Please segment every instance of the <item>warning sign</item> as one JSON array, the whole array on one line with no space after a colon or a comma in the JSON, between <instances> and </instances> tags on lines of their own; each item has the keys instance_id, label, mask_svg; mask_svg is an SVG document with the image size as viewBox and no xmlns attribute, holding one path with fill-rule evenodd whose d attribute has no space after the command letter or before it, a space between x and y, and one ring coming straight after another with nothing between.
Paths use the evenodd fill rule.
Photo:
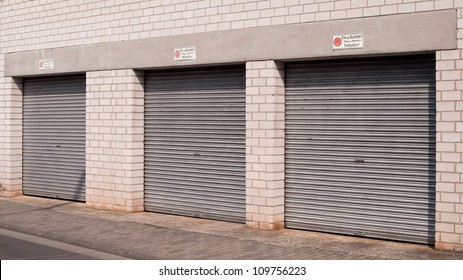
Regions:
<instances>
[{"instance_id":1,"label":"warning sign","mask_svg":"<svg viewBox=\"0 0 463 280\"><path fill-rule=\"evenodd\" d=\"M174 60L176 61L195 60L196 58L196 48L194 47L186 47L184 48L180 48L174 49Z\"/></svg>"},{"instance_id":2,"label":"warning sign","mask_svg":"<svg viewBox=\"0 0 463 280\"><path fill-rule=\"evenodd\" d=\"M363 48L364 46L364 37L363 33L354 33L352 34L348 34L334 35L333 38L333 50L344 49L350 49Z\"/></svg>"},{"instance_id":3,"label":"warning sign","mask_svg":"<svg viewBox=\"0 0 463 280\"><path fill-rule=\"evenodd\" d=\"M54 60L52 59L45 59L43 60L39 60L38 62L38 66L39 70L49 70L54 69Z\"/></svg>"}]
</instances>

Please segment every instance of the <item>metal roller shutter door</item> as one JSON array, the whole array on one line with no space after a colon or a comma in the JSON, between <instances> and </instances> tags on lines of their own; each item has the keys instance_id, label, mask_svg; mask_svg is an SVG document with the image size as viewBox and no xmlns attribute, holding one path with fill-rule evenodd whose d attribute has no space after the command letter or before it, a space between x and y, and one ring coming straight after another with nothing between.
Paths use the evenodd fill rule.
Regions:
<instances>
[{"instance_id":1,"label":"metal roller shutter door","mask_svg":"<svg viewBox=\"0 0 463 280\"><path fill-rule=\"evenodd\" d=\"M145 209L149 211L238 222L245 222L245 67L226 67L175 71L147 72L146 76L145 99Z\"/></svg>"},{"instance_id":2,"label":"metal roller shutter door","mask_svg":"<svg viewBox=\"0 0 463 280\"><path fill-rule=\"evenodd\" d=\"M81 201L85 201L85 170L86 100L85 96L86 90L85 75L77 75L73 76L64 76L33 78L25 78L23 84L23 194Z\"/></svg>"},{"instance_id":3,"label":"metal roller shutter door","mask_svg":"<svg viewBox=\"0 0 463 280\"><path fill-rule=\"evenodd\" d=\"M381 59L364 59L301 63L287 64L286 83L286 227L310 230L429 244L434 244L435 204L435 64L434 55L426 56L392 57Z\"/></svg>"}]
</instances>

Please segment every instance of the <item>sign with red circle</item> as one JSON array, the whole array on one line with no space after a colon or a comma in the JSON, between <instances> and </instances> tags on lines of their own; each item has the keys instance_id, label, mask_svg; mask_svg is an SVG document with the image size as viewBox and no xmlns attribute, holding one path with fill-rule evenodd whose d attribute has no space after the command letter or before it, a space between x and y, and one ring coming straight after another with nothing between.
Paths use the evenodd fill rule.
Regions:
<instances>
[{"instance_id":1,"label":"sign with red circle","mask_svg":"<svg viewBox=\"0 0 463 280\"><path fill-rule=\"evenodd\" d=\"M180 61L195 60L196 58L196 47L185 47L183 48L178 48L174 49L174 60L176 61Z\"/></svg>"},{"instance_id":2,"label":"sign with red circle","mask_svg":"<svg viewBox=\"0 0 463 280\"><path fill-rule=\"evenodd\" d=\"M363 48L364 46L364 34L362 33L352 33L348 34L344 34L334 35L332 40L332 46L333 50L350 49L356 49Z\"/></svg>"},{"instance_id":3,"label":"sign with red circle","mask_svg":"<svg viewBox=\"0 0 463 280\"><path fill-rule=\"evenodd\" d=\"M54 69L54 60L52 59L43 59L38 61L38 69L41 70L50 70Z\"/></svg>"}]
</instances>

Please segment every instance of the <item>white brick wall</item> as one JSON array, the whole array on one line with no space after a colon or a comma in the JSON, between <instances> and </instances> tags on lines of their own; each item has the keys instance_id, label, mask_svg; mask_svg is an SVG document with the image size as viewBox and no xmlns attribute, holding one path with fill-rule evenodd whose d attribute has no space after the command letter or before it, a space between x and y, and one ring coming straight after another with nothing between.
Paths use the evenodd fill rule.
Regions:
<instances>
[{"instance_id":1,"label":"white brick wall","mask_svg":"<svg viewBox=\"0 0 463 280\"><path fill-rule=\"evenodd\" d=\"M13 197L22 194L22 95L21 93L22 83L21 79L3 78L0 78L0 196L5 197Z\"/></svg>"},{"instance_id":2,"label":"white brick wall","mask_svg":"<svg viewBox=\"0 0 463 280\"><path fill-rule=\"evenodd\" d=\"M253 228L266 229L279 229L284 227L284 142L285 108L284 71L283 64L272 61L262 61L258 62L247 62L246 68L246 174L247 224Z\"/></svg>"},{"instance_id":3,"label":"white brick wall","mask_svg":"<svg viewBox=\"0 0 463 280\"><path fill-rule=\"evenodd\" d=\"M461 228L463 221L463 170L462 166L463 154L462 144L463 134L462 124L463 118L463 92L462 75L463 71L462 50L456 50L452 51L447 51L437 52L436 72L437 86L437 117L437 136L436 154L437 162L436 166L437 172L437 182L436 189L437 193L436 204L436 248L463 251L463 235ZM460 17L462 12L459 12Z\"/></svg>"},{"instance_id":4,"label":"white brick wall","mask_svg":"<svg viewBox=\"0 0 463 280\"><path fill-rule=\"evenodd\" d=\"M200 1L174 0L85 0L81 1L73 0L0 0L0 191L0 195L18 195L21 189L21 95L16 83L4 76L4 53L26 51L156 37L263 26L300 23L449 9L458 9L458 50L437 52L437 221L436 246L444 249L463 250L463 235L462 231L463 215L463 146L462 142L463 134L463 71L463 0L438 0L434 1L404 0L284 0L251 1L237 0L204 0ZM88 135L96 137L88 142L88 161L96 165L88 168L90 183L89 202L101 208L113 203L121 210L132 211L140 210L140 176L139 147L121 146L130 144L129 138L120 139L124 131L137 143L141 142L136 120L135 113L111 111L112 105L123 107L123 102L138 98L109 97L112 93L136 92L140 94L139 90L125 90L123 85L138 84L133 81L120 83L120 76L132 79L136 75L128 70L123 70L128 72L107 71L91 73L90 80L99 80L91 88L94 112L88 112L87 119L94 122L89 128ZM272 125L284 123L279 101L263 99L261 95L272 94L259 91L283 91L279 86L267 85L268 80L279 81L280 76L266 77L266 69L276 69L272 62L253 62L248 65L249 76L248 98L255 98L248 102L248 193L248 224L255 227L279 228L282 224L282 150L283 129ZM122 156L134 161L130 164L123 163ZM128 104L130 108L141 108L139 104ZM96 96L101 91L103 96Z\"/></svg>"},{"instance_id":5,"label":"white brick wall","mask_svg":"<svg viewBox=\"0 0 463 280\"><path fill-rule=\"evenodd\" d=\"M143 74L132 70L115 70L113 71L96 71L87 73L87 104L86 123L87 127L86 142L86 202L89 207L134 212L143 210L144 140L144 101Z\"/></svg>"},{"instance_id":6,"label":"white brick wall","mask_svg":"<svg viewBox=\"0 0 463 280\"><path fill-rule=\"evenodd\" d=\"M1 48L8 52L51 48L155 37L254 27L342 19L457 8L463 7L463 1L459 0L416 1L412 0L358 0L344 1L322 0L313 1L303 0L244 1L240 0L189 1L171 0L154 1L134 0L125 1L119 0L109 0L105 1L89 0L84 1L54 0L26 1L22 0L3 0L0 5L0 12L2 20L2 37Z\"/></svg>"}]
</instances>

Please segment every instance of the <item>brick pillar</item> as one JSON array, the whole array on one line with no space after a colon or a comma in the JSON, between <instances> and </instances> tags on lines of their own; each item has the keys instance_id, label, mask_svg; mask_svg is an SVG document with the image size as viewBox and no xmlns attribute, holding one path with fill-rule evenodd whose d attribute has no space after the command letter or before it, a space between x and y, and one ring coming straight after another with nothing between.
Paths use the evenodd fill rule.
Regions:
<instances>
[{"instance_id":1,"label":"brick pillar","mask_svg":"<svg viewBox=\"0 0 463 280\"><path fill-rule=\"evenodd\" d=\"M284 144L285 106L284 69L283 64L272 61L261 61L259 62L247 62L246 67L246 195L247 213L246 217L247 225L257 229L276 230L284 227Z\"/></svg>"},{"instance_id":2,"label":"brick pillar","mask_svg":"<svg viewBox=\"0 0 463 280\"><path fill-rule=\"evenodd\" d=\"M88 207L102 209L106 209L129 212L143 211L144 175L144 104L143 73L130 70L114 70L112 71L96 71L87 73L87 107L86 120L87 124L86 135L86 202Z\"/></svg>"},{"instance_id":3,"label":"brick pillar","mask_svg":"<svg viewBox=\"0 0 463 280\"><path fill-rule=\"evenodd\" d=\"M22 79L2 78L0 80L0 197L12 197L22 195Z\"/></svg>"},{"instance_id":4,"label":"brick pillar","mask_svg":"<svg viewBox=\"0 0 463 280\"><path fill-rule=\"evenodd\" d=\"M454 50L437 52L436 59L437 77L437 95L436 100L437 104L436 129L437 131L436 148L436 242L435 247L438 249L463 251L463 142L463 61L462 50Z\"/></svg>"}]
</instances>

